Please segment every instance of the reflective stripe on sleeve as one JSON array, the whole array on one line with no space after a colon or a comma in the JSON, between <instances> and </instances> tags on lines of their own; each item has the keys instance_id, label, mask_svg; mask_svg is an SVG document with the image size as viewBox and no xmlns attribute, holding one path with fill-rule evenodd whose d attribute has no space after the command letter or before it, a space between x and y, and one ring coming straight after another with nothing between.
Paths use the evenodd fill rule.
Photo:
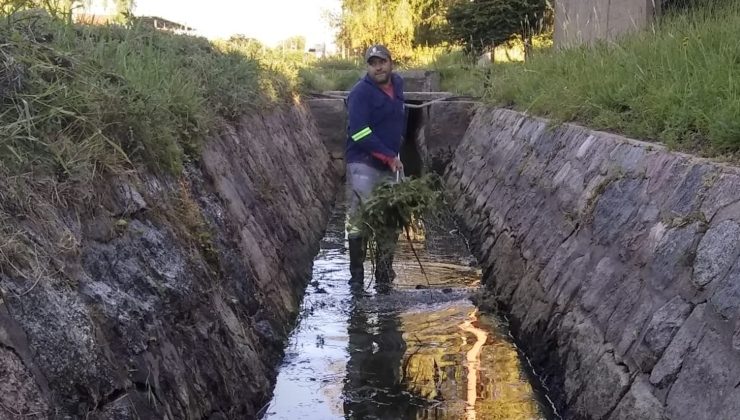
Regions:
<instances>
[{"instance_id":1,"label":"reflective stripe on sleeve","mask_svg":"<svg viewBox=\"0 0 740 420\"><path fill-rule=\"evenodd\" d=\"M370 135L372 133L371 128L367 127L352 135L351 137L355 142L359 141Z\"/></svg>"}]
</instances>

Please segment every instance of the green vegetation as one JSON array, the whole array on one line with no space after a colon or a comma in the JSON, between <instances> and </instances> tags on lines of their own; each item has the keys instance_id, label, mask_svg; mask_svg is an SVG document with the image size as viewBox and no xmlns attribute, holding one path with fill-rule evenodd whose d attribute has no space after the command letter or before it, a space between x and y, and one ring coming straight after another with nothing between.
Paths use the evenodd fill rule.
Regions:
<instances>
[{"instance_id":1,"label":"green vegetation","mask_svg":"<svg viewBox=\"0 0 740 420\"><path fill-rule=\"evenodd\" d=\"M393 252L393 245L400 232L404 232L424 276L426 277L425 270L412 244L412 236L421 226L420 222L424 219L434 221L440 219L440 211L443 207L444 197L442 190L442 182L438 175L430 173L417 178L411 178L399 183L382 183L375 188L370 198L361 203L359 212L351 222L354 226L359 226L367 243L369 253L377 263L386 255Z\"/></svg>"},{"instance_id":2,"label":"green vegetation","mask_svg":"<svg viewBox=\"0 0 740 420\"><path fill-rule=\"evenodd\" d=\"M463 45L466 51L478 54L489 51L494 47L517 38L524 41L525 50L528 54L534 36L552 31L554 15L550 2L546 0L473 0L456 2L449 10L447 15L450 38L458 44Z\"/></svg>"},{"instance_id":3,"label":"green vegetation","mask_svg":"<svg viewBox=\"0 0 740 420\"><path fill-rule=\"evenodd\" d=\"M67 14L56 12L53 17L39 9L17 7L1 17L0 24L0 81L0 165L10 174L28 173L53 175L59 180L86 180L98 173L144 165L152 169L177 173L186 159L197 158L204 140L218 129L220 120L234 120L257 109L281 104L290 99L297 85L297 80L274 64L240 53L237 48L218 47L203 39L161 32L132 23L125 26L83 26L71 24Z\"/></svg>"},{"instance_id":4,"label":"green vegetation","mask_svg":"<svg viewBox=\"0 0 740 420\"><path fill-rule=\"evenodd\" d=\"M487 69L476 65L475 61L467 54L460 50L441 53L438 55L429 63L424 67L438 72L440 76L441 90L465 95L476 96L480 96L487 73Z\"/></svg>"},{"instance_id":5,"label":"green vegetation","mask_svg":"<svg viewBox=\"0 0 740 420\"><path fill-rule=\"evenodd\" d=\"M443 90L474 96L484 96L485 100L496 105L510 107L560 121L573 121L598 129L620 132L632 137L662 142L685 151L708 155L736 154L740 149L740 51L740 4L726 0L676 0L663 2L668 12L654 26L640 33L625 36L615 41L605 41L573 48L555 50L551 48L552 11L545 2L533 0L498 0L494 1L429 2L445 19L436 26L443 36L435 48L425 47L402 34L388 41L392 51L397 39L405 40L397 44L405 53L401 58L399 68L423 68L437 70L441 75ZM338 23L342 30L339 39L351 54L358 55L371 38L353 37L352 14L361 7L350 0L343 3L344 20ZM302 72L310 86L344 90L351 86L355 69L344 81L331 71L320 71L317 77L311 68ZM399 5L403 0L376 0L371 8L362 10L356 19L380 22L393 8L380 8L380 4ZM498 45L493 65L489 67L476 62L472 54L487 51L493 45ZM526 63L512 63L522 58L509 56L512 46L530 53ZM518 13L525 9L532 13Z\"/></svg>"},{"instance_id":6,"label":"green vegetation","mask_svg":"<svg viewBox=\"0 0 740 420\"><path fill-rule=\"evenodd\" d=\"M333 23L338 30L337 42L344 56L353 57L348 60L322 60L301 70L300 75L305 89L315 91L349 89L365 71L361 58L367 47L375 43L385 44L392 51L397 69L431 69L439 71L442 77L443 89L471 95L479 95L489 71L476 65L476 54L491 52L496 62L522 61L525 54L543 44L551 45L552 9L546 0L369 0L342 0L342 14L332 17Z\"/></svg>"},{"instance_id":7,"label":"green vegetation","mask_svg":"<svg viewBox=\"0 0 740 420\"><path fill-rule=\"evenodd\" d=\"M575 121L596 129L611 130L641 139L662 141L670 146L701 154L715 155L740 151L740 63L740 6L735 2L721 2L714 6L706 5L666 16L650 30L627 36L617 41L535 54L525 65L495 66L485 95L488 101L501 106L507 106L562 121Z\"/></svg>"},{"instance_id":8,"label":"green vegetation","mask_svg":"<svg viewBox=\"0 0 740 420\"><path fill-rule=\"evenodd\" d=\"M338 30L337 44L352 55L359 57L371 44L382 43L389 47L394 54L395 58L404 61L413 56L413 48L420 46L429 46L443 44L446 40L446 9L457 0L341 0L341 14L332 17L333 23Z\"/></svg>"},{"instance_id":9,"label":"green vegetation","mask_svg":"<svg viewBox=\"0 0 740 420\"><path fill-rule=\"evenodd\" d=\"M220 42L156 31L130 20L121 25L89 26L71 24L68 0L13 0L0 7L0 169L7 174L31 173L53 175L59 180L86 180L97 174L140 166L177 173L185 161L198 158L203 142L219 128L222 120L235 120L257 109L284 104L300 92L349 89L364 73L360 49L371 42L370 34L358 38L358 29L366 20L382 22L404 14L409 31L381 40L400 47L398 68L426 68L440 71L443 90L480 97L500 106L508 106L561 121L575 121L597 129L612 130L642 139L659 140L683 150L709 154L736 153L740 147L740 46L740 5L726 0L723 6L695 6L696 0L676 1L670 14L647 31L610 42L562 50L547 49L549 35L534 38L534 52L526 64L508 64L508 50L497 50L493 67L479 67L469 52L480 50L451 35L454 27L480 30L486 26L455 20L455 9L484 6L481 2L458 3L452 0L375 0L371 3L344 0L339 39L353 59L317 59L303 52L305 41L298 37L287 40L277 49L268 49L255 40L239 36ZM517 1L535 8L542 2L523 0L488 2L501 9L487 18L510 23L506 29L496 26L496 34L478 33L469 40L484 45L486 38L527 49L529 32L520 29L540 25L537 20L526 21L505 11ZM119 0L120 10L130 7L130 0ZM46 6L50 14L34 6Z\"/></svg>"},{"instance_id":10,"label":"green vegetation","mask_svg":"<svg viewBox=\"0 0 740 420\"><path fill-rule=\"evenodd\" d=\"M347 55L361 57L367 47L376 43L385 44L394 54L394 60L406 66L416 66L420 50L439 47L462 47L469 53L479 54L491 50L496 46L518 39L522 41L528 52L533 36L552 33L553 12L549 0L341 0L341 14L332 17L333 23L338 30L337 43Z\"/></svg>"},{"instance_id":11,"label":"green vegetation","mask_svg":"<svg viewBox=\"0 0 740 420\"><path fill-rule=\"evenodd\" d=\"M310 65L299 69L299 74L302 89L306 92L317 92L335 90L348 90L364 75L365 67L361 60L350 60L338 58L327 58L318 60Z\"/></svg>"},{"instance_id":12,"label":"green vegetation","mask_svg":"<svg viewBox=\"0 0 740 420\"><path fill-rule=\"evenodd\" d=\"M361 226L363 237L372 239L383 237L389 232L394 233L412 225L412 223L438 211L443 197L441 191L441 181L436 174L427 174L417 178L412 178L399 183L382 183L375 188L370 198L362 203L356 220L352 221L353 225Z\"/></svg>"}]
</instances>

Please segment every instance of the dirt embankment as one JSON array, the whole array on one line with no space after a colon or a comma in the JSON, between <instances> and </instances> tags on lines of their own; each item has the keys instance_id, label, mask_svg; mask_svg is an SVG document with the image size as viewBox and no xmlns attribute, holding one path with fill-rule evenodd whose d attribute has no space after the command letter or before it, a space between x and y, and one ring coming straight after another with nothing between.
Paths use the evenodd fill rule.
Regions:
<instances>
[{"instance_id":1,"label":"dirt embankment","mask_svg":"<svg viewBox=\"0 0 740 420\"><path fill-rule=\"evenodd\" d=\"M26 177L5 178L0 183L0 217L3 221L0 249L0 420L30 415L39 418L251 418L266 400L289 324L294 318L328 215L339 176L317 134L313 120L301 106L244 118L238 124L224 125L219 135L208 140L201 161L188 164L181 178L135 173L110 178L91 186L70 188L57 182Z\"/></svg>"}]
</instances>

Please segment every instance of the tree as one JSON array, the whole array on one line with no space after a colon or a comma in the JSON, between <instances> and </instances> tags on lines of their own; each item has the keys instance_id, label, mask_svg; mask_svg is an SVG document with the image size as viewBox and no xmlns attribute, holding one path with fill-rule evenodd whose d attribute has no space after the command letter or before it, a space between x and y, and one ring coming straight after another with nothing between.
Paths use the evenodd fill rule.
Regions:
<instances>
[{"instance_id":1,"label":"tree","mask_svg":"<svg viewBox=\"0 0 740 420\"><path fill-rule=\"evenodd\" d=\"M243 53L248 56L254 58L263 56L267 48L259 40L247 36L242 34L237 34L230 37L227 42L231 44L237 48Z\"/></svg>"},{"instance_id":2,"label":"tree","mask_svg":"<svg viewBox=\"0 0 740 420\"><path fill-rule=\"evenodd\" d=\"M80 3L84 9L92 9L93 6L98 5L102 5L109 13L113 12L119 21L125 21L132 16L132 12L135 6L135 0L71 0L75 3Z\"/></svg>"},{"instance_id":3,"label":"tree","mask_svg":"<svg viewBox=\"0 0 740 420\"><path fill-rule=\"evenodd\" d=\"M526 56L531 51L532 37L551 29L553 25L553 14L550 0L460 0L449 8L447 16L451 38L462 45L470 53L479 54L492 51L496 46L520 36L524 43Z\"/></svg>"},{"instance_id":4,"label":"tree","mask_svg":"<svg viewBox=\"0 0 740 420\"><path fill-rule=\"evenodd\" d=\"M285 49L283 50L299 51L303 52L306 48L306 38L303 36L293 36L282 41L278 44L278 48Z\"/></svg>"},{"instance_id":5,"label":"tree","mask_svg":"<svg viewBox=\"0 0 740 420\"><path fill-rule=\"evenodd\" d=\"M338 28L337 43L352 54L360 55L368 47L376 43L382 43L389 47L396 57L407 57L411 55L414 27L413 10L410 0L342 0L341 14L333 19Z\"/></svg>"},{"instance_id":6,"label":"tree","mask_svg":"<svg viewBox=\"0 0 740 420\"><path fill-rule=\"evenodd\" d=\"M447 23L446 16L448 7L458 0L342 0L341 14L337 15L329 15L325 17L338 31L337 44L354 54L360 54L363 49L375 43L384 43L399 57L410 56L414 46L422 45L431 46L447 42Z\"/></svg>"},{"instance_id":7,"label":"tree","mask_svg":"<svg viewBox=\"0 0 740 420\"><path fill-rule=\"evenodd\" d=\"M5 0L0 2L0 11L4 14L9 14L15 12L32 9L41 9L46 11L53 16L65 16L70 14L77 1L75 0Z\"/></svg>"},{"instance_id":8,"label":"tree","mask_svg":"<svg viewBox=\"0 0 740 420\"><path fill-rule=\"evenodd\" d=\"M414 45L432 46L442 44L448 41L448 34L447 13L450 6L454 4L457 0L413 0L412 3L414 22Z\"/></svg>"},{"instance_id":9,"label":"tree","mask_svg":"<svg viewBox=\"0 0 740 420\"><path fill-rule=\"evenodd\" d=\"M129 17L134 7L134 0L115 0L115 5L116 15L120 17Z\"/></svg>"}]
</instances>

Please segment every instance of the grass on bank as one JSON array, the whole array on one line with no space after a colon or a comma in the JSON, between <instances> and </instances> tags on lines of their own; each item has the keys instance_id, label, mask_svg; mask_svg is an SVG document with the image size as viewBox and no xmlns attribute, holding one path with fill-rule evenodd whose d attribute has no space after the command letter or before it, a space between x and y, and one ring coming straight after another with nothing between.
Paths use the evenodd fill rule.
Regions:
<instances>
[{"instance_id":1,"label":"grass on bank","mask_svg":"<svg viewBox=\"0 0 740 420\"><path fill-rule=\"evenodd\" d=\"M330 57L320 59L308 66L301 68L298 74L301 81L301 87L306 92L317 92L337 90L348 90L364 75L365 67L360 59L346 59Z\"/></svg>"},{"instance_id":2,"label":"grass on bank","mask_svg":"<svg viewBox=\"0 0 740 420\"><path fill-rule=\"evenodd\" d=\"M197 158L206 137L218 128L220 120L234 120L247 113L279 104L291 98L298 82L289 75L236 51L217 47L204 39L167 33L132 24L127 25L87 26L70 24L68 20L52 18L45 12L35 9L0 16L0 164L8 174L30 173L55 175L58 180L76 179L84 181L102 171L123 169L142 164L152 169L177 173L186 159Z\"/></svg>"},{"instance_id":3,"label":"grass on bank","mask_svg":"<svg viewBox=\"0 0 740 420\"><path fill-rule=\"evenodd\" d=\"M596 129L615 131L637 138L661 141L672 147L704 155L734 154L740 150L740 3L725 1L666 16L649 30L610 42L537 54L525 64L512 66L495 66L484 97L495 105L511 107L561 121L574 121Z\"/></svg>"},{"instance_id":4,"label":"grass on bank","mask_svg":"<svg viewBox=\"0 0 740 420\"><path fill-rule=\"evenodd\" d=\"M417 55L407 62L395 63L395 70L434 70L440 73L442 86L442 90L451 89L458 93L473 94L480 94L482 84L483 70L475 66L472 60L459 51L444 48L434 49L427 49L421 48L414 51ZM303 90L307 92L318 92L336 90L350 90L357 81L364 76L366 69L361 59L324 58L300 69L299 76Z\"/></svg>"},{"instance_id":5,"label":"grass on bank","mask_svg":"<svg viewBox=\"0 0 740 420\"><path fill-rule=\"evenodd\" d=\"M395 62L395 70L433 70L440 74L441 90L472 96L480 96L489 70L477 64L477 60L465 54L461 47L447 45L430 47L418 46L413 49L412 56ZM304 92L318 92L330 90L349 90L365 73L365 66L361 58L347 59L331 57L312 62L300 69L299 76ZM510 65L524 60L524 47L521 41L516 39L497 48L494 53L495 65ZM535 37L534 48L539 49L552 47L552 36Z\"/></svg>"}]
</instances>

